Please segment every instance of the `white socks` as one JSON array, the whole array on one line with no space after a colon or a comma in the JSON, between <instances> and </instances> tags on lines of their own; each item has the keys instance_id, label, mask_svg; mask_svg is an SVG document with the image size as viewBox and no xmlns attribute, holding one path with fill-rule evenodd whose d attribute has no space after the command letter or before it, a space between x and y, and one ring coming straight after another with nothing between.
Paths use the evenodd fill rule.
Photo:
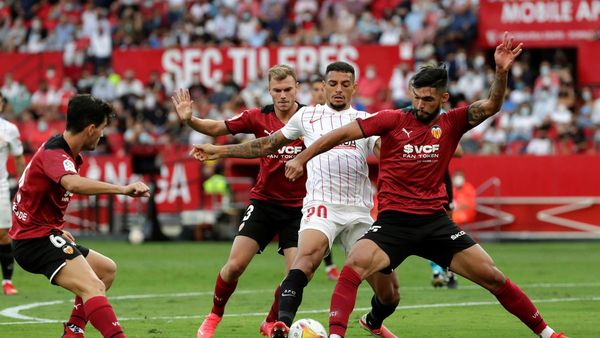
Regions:
<instances>
[{"instance_id":1,"label":"white socks","mask_svg":"<svg viewBox=\"0 0 600 338\"><path fill-rule=\"evenodd\" d=\"M543 331L539 334L540 338L551 338L551 335L556 332L551 328L548 326L546 326Z\"/></svg>"}]
</instances>

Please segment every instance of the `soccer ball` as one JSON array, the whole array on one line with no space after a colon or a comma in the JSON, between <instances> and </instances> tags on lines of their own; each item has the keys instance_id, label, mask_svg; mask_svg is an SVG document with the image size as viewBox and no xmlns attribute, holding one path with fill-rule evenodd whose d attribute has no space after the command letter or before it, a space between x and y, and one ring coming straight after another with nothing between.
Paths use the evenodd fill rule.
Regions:
<instances>
[{"instance_id":1,"label":"soccer ball","mask_svg":"<svg viewBox=\"0 0 600 338\"><path fill-rule=\"evenodd\" d=\"M130 230L128 238L131 244L140 244L145 240L144 235L142 230L138 228L134 228Z\"/></svg>"},{"instance_id":2,"label":"soccer ball","mask_svg":"<svg viewBox=\"0 0 600 338\"><path fill-rule=\"evenodd\" d=\"M290 329L288 336L290 338L327 338L327 333L325 329L322 324L317 321L313 319L303 318L305 319L300 319L293 323Z\"/></svg>"}]
</instances>

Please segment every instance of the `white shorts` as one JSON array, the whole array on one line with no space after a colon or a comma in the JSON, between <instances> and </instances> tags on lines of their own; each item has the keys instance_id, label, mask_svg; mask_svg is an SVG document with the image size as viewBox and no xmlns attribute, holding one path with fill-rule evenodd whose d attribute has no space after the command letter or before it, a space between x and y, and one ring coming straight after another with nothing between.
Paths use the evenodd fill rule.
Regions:
<instances>
[{"instance_id":1,"label":"white shorts","mask_svg":"<svg viewBox=\"0 0 600 338\"><path fill-rule=\"evenodd\" d=\"M329 242L329 248L330 250L335 239L341 243L347 255L355 242L362 237L374 222L370 214L370 209L362 207L315 202L303 207L302 211L303 215L300 226L299 232L308 229L312 229L317 230L325 234Z\"/></svg>"},{"instance_id":2,"label":"white shorts","mask_svg":"<svg viewBox=\"0 0 600 338\"><path fill-rule=\"evenodd\" d=\"M0 229L10 229L12 225L12 210L9 190L7 189L0 188Z\"/></svg>"}]
</instances>

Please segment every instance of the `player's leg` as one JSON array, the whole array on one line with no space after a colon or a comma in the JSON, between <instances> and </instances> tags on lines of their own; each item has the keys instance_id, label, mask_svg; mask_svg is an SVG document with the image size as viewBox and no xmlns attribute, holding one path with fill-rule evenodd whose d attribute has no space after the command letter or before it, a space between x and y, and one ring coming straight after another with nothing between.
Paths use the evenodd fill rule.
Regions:
<instances>
[{"instance_id":1,"label":"player's leg","mask_svg":"<svg viewBox=\"0 0 600 338\"><path fill-rule=\"evenodd\" d=\"M492 259L480 245L476 244L455 254L452 259L451 266L452 271L480 285L490 291L495 296L505 309L517 317L535 333L543 338L558 337L558 335L546 324L538 310L527 295L514 283L499 270Z\"/></svg>"},{"instance_id":2,"label":"player's leg","mask_svg":"<svg viewBox=\"0 0 600 338\"><path fill-rule=\"evenodd\" d=\"M330 317L329 324L330 334L344 337L348 323L349 317L355 305L357 292L359 286L362 280L387 267L390 265L390 260L387 254L373 241L369 239L362 239L354 244L347 258L333 293L330 306Z\"/></svg>"},{"instance_id":3,"label":"player's leg","mask_svg":"<svg viewBox=\"0 0 600 338\"><path fill-rule=\"evenodd\" d=\"M7 187L0 189L0 262L3 278L2 282L3 292L6 295L13 295L19 293L12 283L12 277L14 270L14 259L10 236L8 236L8 232L12 225L12 214L9 189Z\"/></svg>"},{"instance_id":4,"label":"player's leg","mask_svg":"<svg viewBox=\"0 0 600 338\"><path fill-rule=\"evenodd\" d=\"M106 291L110 288L116 275L116 263L111 259L97 252L78 245L78 248L92 269L98 277L104 284ZM69 320L65 323L65 330L69 330L74 334L83 334L88 320L84 308L82 298L76 294L73 307Z\"/></svg>"},{"instance_id":5,"label":"player's leg","mask_svg":"<svg viewBox=\"0 0 600 338\"><path fill-rule=\"evenodd\" d=\"M112 307L108 301L105 294L106 290L105 284L101 281L83 256L80 255L72 259L66 260L65 264L56 274L52 280L52 282L57 284L81 297L87 318L98 331L105 337L125 337L125 336Z\"/></svg>"},{"instance_id":6,"label":"player's leg","mask_svg":"<svg viewBox=\"0 0 600 338\"><path fill-rule=\"evenodd\" d=\"M213 306L209 315L207 315L197 331L197 337L213 337L216 328L221 320L224 313L227 302L236 289L238 280L260 248L259 244L254 239L238 234L235 238L227 261L218 274L215 284L213 300Z\"/></svg>"},{"instance_id":7,"label":"player's leg","mask_svg":"<svg viewBox=\"0 0 600 338\"><path fill-rule=\"evenodd\" d=\"M298 247L296 256L288 274L281 284L280 293L278 319L290 327L295 317L298 308L301 303L304 289L320 264L330 243L329 239L322 231L314 229L303 229L299 234Z\"/></svg>"},{"instance_id":8,"label":"player's leg","mask_svg":"<svg viewBox=\"0 0 600 338\"><path fill-rule=\"evenodd\" d=\"M399 287L399 283L395 272L385 273L377 272L365 279L368 281L375 293L372 297L371 302L372 308L370 312L364 315L359 319L359 323L364 329L377 336L388 338L396 337L392 332L383 325L384 320L393 314L400 300Z\"/></svg>"},{"instance_id":9,"label":"player's leg","mask_svg":"<svg viewBox=\"0 0 600 338\"><path fill-rule=\"evenodd\" d=\"M278 252L284 256L285 266L285 275L287 276L297 254L298 238L298 233L302 216L301 208L289 208L278 220L274 220L281 224L279 232L279 243ZM278 321L279 301L281 283L279 283L276 288L274 294L274 300L265 321L261 325L260 331L266 336L271 330L271 323Z\"/></svg>"},{"instance_id":10,"label":"player's leg","mask_svg":"<svg viewBox=\"0 0 600 338\"><path fill-rule=\"evenodd\" d=\"M8 236L8 232L11 223L2 223L0 226L0 261L2 272L3 279L2 280L3 293L6 295L13 295L18 293L17 289L16 289L12 283L12 277L14 270L14 260L12 247L10 237ZM0 221L6 217L0 216ZM2 228L5 224L9 226L6 228ZM10 218L10 209L7 214Z\"/></svg>"}]
</instances>

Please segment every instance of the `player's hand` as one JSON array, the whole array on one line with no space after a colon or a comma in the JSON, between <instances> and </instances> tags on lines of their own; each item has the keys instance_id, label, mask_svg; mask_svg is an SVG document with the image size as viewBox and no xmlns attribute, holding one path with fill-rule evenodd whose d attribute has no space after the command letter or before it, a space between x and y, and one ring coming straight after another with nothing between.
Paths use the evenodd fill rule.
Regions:
<instances>
[{"instance_id":1,"label":"player's hand","mask_svg":"<svg viewBox=\"0 0 600 338\"><path fill-rule=\"evenodd\" d=\"M503 41L497 47L494 55L496 67L503 71L508 71L511 67L515 60L521 53L523 50L523 43L518 44L514 49L513 46L513 37L508 37L508 32L504 32Z\"/></svg>"},{"instance_id":2,"label":"player's hand","mask_svg":"<svg viewBox=\"0 0 600 338\"><path fill-rule=\"evenodd\" d=\"M181 121L186 122L190 121L192 117L192 105L193 101L191 99L190 94L188 89L180 88L177 92L176 90L171 98L177 114Z\"/></svg>"},{"instance_id":3,"label":"player's hand","mask_svg":"<svg viewBox=\"0 0 600 338\"><path fill-rule=\"evenodd\" d=\"M72 244L75 244L75 239L73 235L68 231L66 230L62 230L62 237Z\"/></svg>"},{"instance_id":4,"label":"player's hand","mask_svg":"<svg viewBox=\"0 0 600 338\"><path fill-rule=\"evenodd\" d=\"M217 152L218 147L211 144L194 144L190 152L190 156L194 157L197 160L201 161L201 162L219 159L220 158Z\"/></svg>"},{"instance_id":5,"label":"player's hand","mask_svg":"<svg viewBox=\"0 0 600 338\"><path fill-rule=\"evenodd\" d=\"M149 187L145 184L141 182L137 182L130 184L123 187L123 195L126 195L132 197L146 197L150 196L150 191Z\"/></svg>"},{"instance_id":6,"label":"player's hand","mask_svg":"<svg viewBox=\"0 0 600 338\"><path fill-rule=\"evenodd\" d=\"M304 167L303 163L295 158L291 160L286 162L285 167L285 176L292 182L300 178L304 173Z\"/></svg>"}]
</instances>

